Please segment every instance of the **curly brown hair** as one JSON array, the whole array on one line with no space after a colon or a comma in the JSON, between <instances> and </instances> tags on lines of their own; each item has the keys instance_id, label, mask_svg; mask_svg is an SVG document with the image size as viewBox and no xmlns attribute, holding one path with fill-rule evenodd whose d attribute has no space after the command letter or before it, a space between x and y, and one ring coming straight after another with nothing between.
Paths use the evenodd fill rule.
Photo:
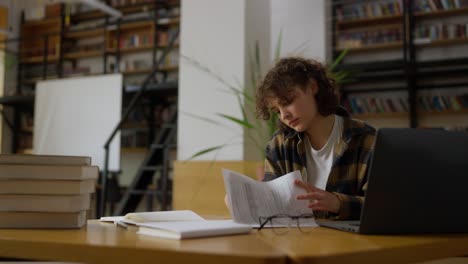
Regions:
<instances>
[{"instance_id":1,"label":"curly brown hair","mask_svg":"<svg viewBox=\"0 0 468 264\"><path fill-rule=\"evenodd\" d=\"M317 104L318 111L321 115L326 116L334 113L339 103L339 98L335 80L328 72L324 65L315 60L296 57L290 57L279 60L275 65L266 75L257 88L256 97L256 109L257 117L265 120L269 120L271 116L267 98L276 98L281 102L285 104L291 103L295 97L295 87L300 87L304 92L309 86L311 81L315 80L318 86L318 91L315 97Z\"/></svg>"}]
</instances>

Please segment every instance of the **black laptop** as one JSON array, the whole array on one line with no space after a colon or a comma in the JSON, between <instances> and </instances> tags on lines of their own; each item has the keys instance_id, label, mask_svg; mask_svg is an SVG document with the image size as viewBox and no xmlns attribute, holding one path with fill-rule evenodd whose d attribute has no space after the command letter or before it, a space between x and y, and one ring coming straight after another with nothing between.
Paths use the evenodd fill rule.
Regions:
<instances>
[{"instance_id":1,"label":"black laptop","mask_svg":"<svg viewBox=\"0 0 468 264\"><path fill-rule=\"evenodd\" d=\"M450 131L422 129L379 129L368 173L368 187L361 215L360 221L318 221L319 225L365 234L441 233L468 232L468 133Z\"/></svg>"}]
</instances>

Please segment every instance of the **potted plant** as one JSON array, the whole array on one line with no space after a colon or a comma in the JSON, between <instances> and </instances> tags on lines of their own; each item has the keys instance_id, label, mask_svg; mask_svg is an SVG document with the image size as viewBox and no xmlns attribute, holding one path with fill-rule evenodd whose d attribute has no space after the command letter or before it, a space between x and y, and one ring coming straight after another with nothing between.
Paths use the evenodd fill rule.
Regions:
<instances>
[{"instance_id":1,"label":"potted plant","mask_svg":"<svg viewBox=\"0 0 468 264\"><path fill-rule=\"evenodd\" d=\"M259 152L259 156L264 158L265 152L265 146L267 142L278 128L278 115L272 114L270 120L266 121L258 119L254 116L255 110L255 104L254 91L263 76L263 72L261 68L260 59L260 51L258 41L255 46L254 56L250 56L250 66L252 70L250 76L250 84L246 85L245 87L241 85L237 86L231 84L215 73L207 67L194 60L183 55L181 57L218 80L225 85L225 89L234 96L243 116L237 117L226 113L218 112L216 115L226 120L242 127L247 136L249 143L253 144ZM341 62L348 51L344 49L328 68L330 72L338 84L346 82L349 77L350 72L336 69ZM229 143L219 145L211 146L194 153L188 160L190 160L205 154L218 151L229 146ZM221 123L213 119L189 113L183 113L193 117L213 124L222 125ZM275 53L275 62L280 58L281 42L281 35Z\"/></svg>"}]
</instances>

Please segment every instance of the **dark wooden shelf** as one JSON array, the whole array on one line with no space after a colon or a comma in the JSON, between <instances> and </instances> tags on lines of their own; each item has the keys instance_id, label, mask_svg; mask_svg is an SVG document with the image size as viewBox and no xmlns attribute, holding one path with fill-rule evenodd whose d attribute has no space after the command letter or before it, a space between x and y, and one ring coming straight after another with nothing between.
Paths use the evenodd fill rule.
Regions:
<instances>
[{"instance_id":1,"label":"dark wooden shelf","mask_svg":"<svg viewBox=\"0 0 468 264\"><path fill-rule=\"evenodd\" d=\"M62 78L66 79L67 78L84 77L93 76L106 75L102 73L82 73L78 72L76 73L64 73Z\"/></svg>"},{"instance_id":2,"label":"dark wooden shelf","mask_svg":"<svg viewBox=\"0 0 468 264\"><path fill-rule=\"evenodd\" d=\"M165 44L167 45L159 45L158 44L157 49L165 49L170 45ZM175 44L171 47L174 49L179 48L179 44Z\"/></svg>"},{"instance_id":3,"label":"dark wooden shelf","mask_svg":"<svg viewBox=\"0 0 468 264\"><path fill-rule=\"evenodd\" d=\"M123 54L128 53L132 53L146 51L150 50L154 48L154 46L153 44L149 44L147 45L143 45L132 47L128 47L120 48L119 52ZM110 52L117 52L116 48L108 48L107 51Z\"/></svg>"},{"instance_id":4,"label":"dark wooden shelf","mask_svg":"<svg viewBox=\"0 0 468 264\"><path fill-rule=\"evenodd\" d=\"M366 120L367 119L386 118L408 118L408 116L409 116L407 112L381 112L379 113L371 113L355 114L351 113L351 116L354 118Z\"/></svg>"},{"instance_id":5,"label":"dark wooden shelf","mask_svg":"<svg viewBox=\"0 0 468 264\"><path fill-rule=\"evenodd\" d=\"M65 59L74 59L87 58L103 56L105 51L99 50L95 51L77 52L64 53L64 55L63 55Z\"/></svg>"},{"instance_id":6,"label":"dark wooden shelf","mask_svg":"<svg viewBox=\"0 0 468 264\"><path fill-rule=\"evenodd\" d=\"M123 75L133 75L142 74L146 74L150 73L153 69L152 68L148 68L146 69L142 69L130 70L122 72ZM163 66L159 68L159 71L164 71L168 72L172 71L176 71L178 70L178 66Z\"/></svg>"},{"instance_id":7,"label":"dark wooden shelf","mask_svg":"<svg viewBox=\"0 0 468 264\"><path fill-rule=\"evenodd\" d=\"M415 17L418 18L430 18L441 17L450 16L461 15L465 14L468 15L468 7L464 7L462 8L458 8L446 10L440 10L429 12L419 12L414 14Z\"/></svg>"},{"instance_id":8,"label":"dark wooden shelf","mask_svg":"<svg viewBox=\"0 0 468 264\"><path fill-rule=\"evenodd\" d=\"M336 23L337 27L341 28L358 27L371 27L376 25L377 24L388 24L388 23L397 21L403 19L402 15L392 15L390 16L384 16L369 18L354 19L344 20L340 20L336 21Z\"/></svg>"},{"instance_id":9,"label":"dark wooden shelf","mask_svg":"<svg viewBox=\"0 0 468 264\"><path fill-rule=\"evenodd\" d=\"M122 23L120 26L120 30L129 30L139 28L143 28L150 27L154 25L154 21L150 20L146 20L142 21L134 22ZM114 30L116 29L111 29Z\"/></svg>"},{"instance_id":10,"label":"dark wooden shelf","mask_svg":"<svg viewBox=\"0 0 468 264\"><path fill-rule=\"evenodd\" d=\"M20 62L23 63L40 63L44 62L44 56L36 56L32 57L25 57L21 58ZM47 56L47 62L50 63L54 63L58 61L58 56L56 55L49 55L51 56Z\"/></svg>"},{"instance_id":11,"label":"dark wooden shelf","mask_svg":"<svg viewBox=\"0 0 468 264\"><path fill-rule=\"evenodd\" d=\"M97 29L82 30L76 31L68 31L64 33L64 37L67 38L89 38L103 36L106 31L106 29L104 28L101 28Z\"/></svg>"},{"instance_id":12,"label":"dark wooden shelf","mask_svg":"<svg viewBox=\"0 0 468 264\"><path fill-rule=\"evenodd\" d=\"M435 116L454 115L468 115L468 109L464 108L465 109L456 110L452 110L434 111L421 111L417 114L425 117L430 116Z\"/></svg>"},{"instance_id":13,"label":"dark wooden shelf","mask_svg":"<svg viewBox=\"0 0 468 264\"><path fill-rule=\"evenodd\" d=\"M38 20L30 20L25 21L22 25L22 27L32 27L41 26L45 25L50 24L60 23L61 18L59 17L56 17L52 18L46 18Z\"/></svg>"},{"instance_id":14,"label":"dark wooden shelf","mask_svg":"<svg viewBox=\"0 0 468 264\"><path fill-rule=\"evenodd\" d=\"M355 114L351 113L352 117L354 118L366 120L367 119L376 119L380 118L384 119L395 118L408 118L409 114L406 112L381 112L379 113L375 113ZM423 117L434 116L457 115L468 115L468 109L463 109L459 110L454 110L432 111L418 111L418 116Z\"/></svg>"},{"instance_id":15,"label":"dark wooden shelf","mask_svg":"<svg viewBox=\"0 0 468 264\"><path fill-rule=\"evenodd\" d=\"M351 52L351 51L355 52L360 51L369 51L376 50L395 49L400 48L403 46L402 42L396 42L392 43L375 44L371 45L363 45L359 47L349 47L345 49L347 49ZM343 51L344 49L337 49L337 51Z\"/></svg>"},{"instance_id":16,"label":"dark wooden shelf","mask_svg":"<svg viewBox=\"0 0 468 264\"><path fill-rule=\"evenodd\" d=\"M428 47L444 46L448 45L452 45L463 44L468 43L468 38L464 37L466 38L447 39L433 40L428 41L430 42L424 43L416 44L417 46Z\"/></svg>"}]
</instances>

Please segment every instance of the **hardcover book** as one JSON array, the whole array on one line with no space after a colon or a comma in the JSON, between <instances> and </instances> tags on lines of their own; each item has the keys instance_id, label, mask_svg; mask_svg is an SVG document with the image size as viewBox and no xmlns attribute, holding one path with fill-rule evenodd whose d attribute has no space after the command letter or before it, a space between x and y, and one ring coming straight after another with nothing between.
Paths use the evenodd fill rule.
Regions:
<instances>
[{"instance_id":1,"label":"hardcover book","mask_svg":"<svg viewBox=\"0 0 468 264\"><path fill-rule=\"evenodd\" d=\"M80 228L85 225L86 221L86 211L81 211L77 212L67 213L45 212L0 212L0 228L49 228L53 229L68 228Z\"/></svg>"},{"instance_id":2,"label":"hardcover book","mask_svg":"<svg viewBox=\"0 0 468 264\"><path fill-rule=\"evenodd\" d=\"M88 180L20 180L0 180L0 194L35 194L58 195L70 195L74 194L95 193L95 188L96 182L93 178Z\"/></svg>"},{"instance_id":3,"label":"hardcover book","mask_svg":"<svg viewBox=\"0 0 468 264\"><path fill-rule=\"evenodd\" d=\"M89 209L90 207L90 194L72 195L12 195L0 194L0 211L19 212L77 212Z\"/></svg>"}]
</instances>

